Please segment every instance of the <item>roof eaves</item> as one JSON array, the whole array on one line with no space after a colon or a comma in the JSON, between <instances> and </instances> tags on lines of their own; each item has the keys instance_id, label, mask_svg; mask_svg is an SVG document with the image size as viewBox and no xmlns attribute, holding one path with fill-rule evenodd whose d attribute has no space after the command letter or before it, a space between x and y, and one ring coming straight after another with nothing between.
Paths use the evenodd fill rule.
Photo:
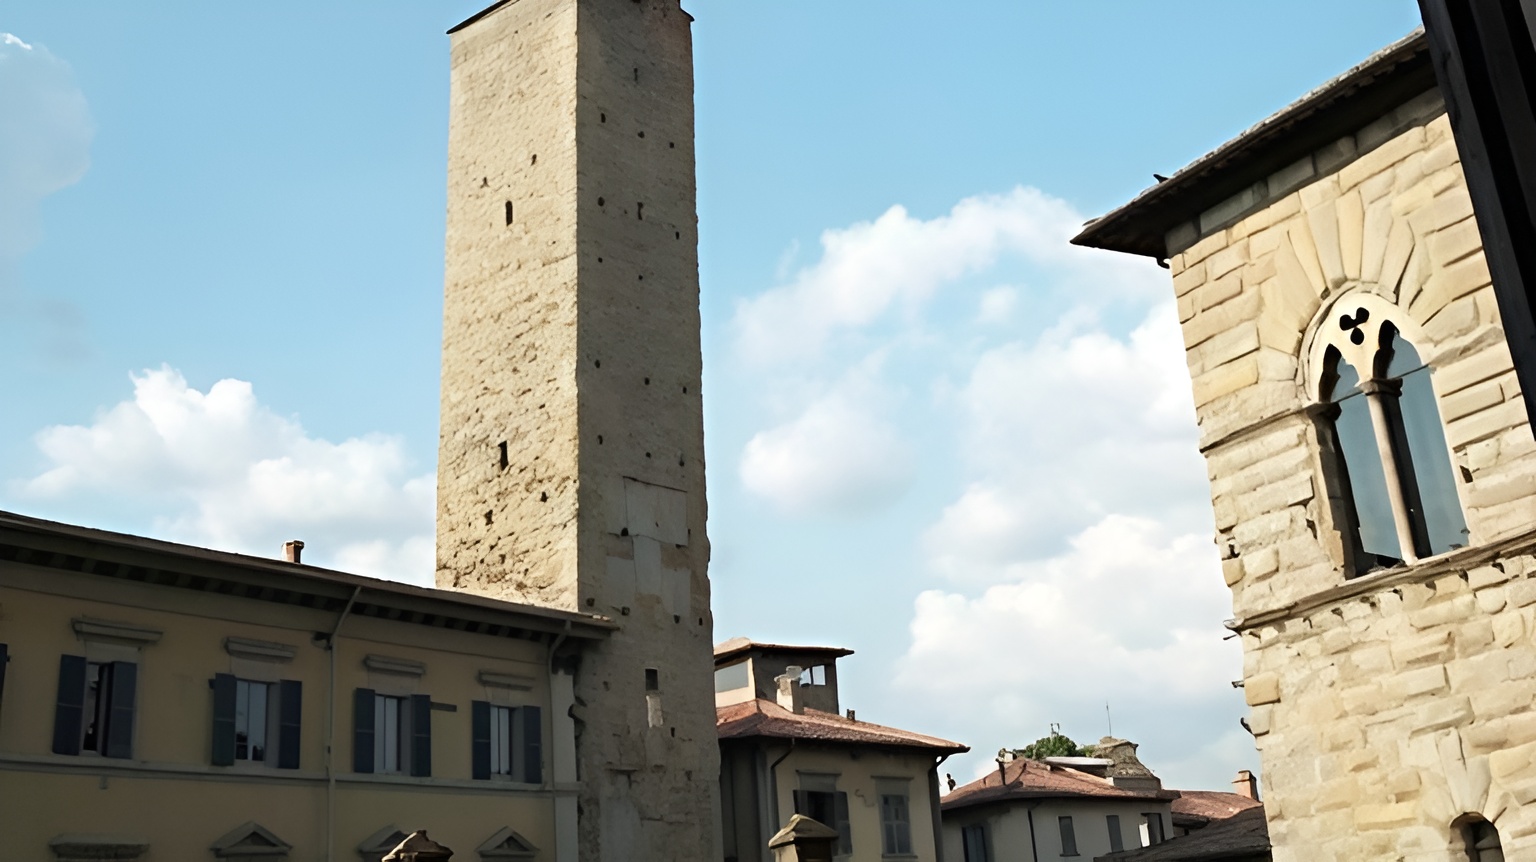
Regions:
<instances>
[{"instance_id":1,"label":"roof eaves","mask_svg":"<svg viewBox=\"0 0 1536 862\"><path fill-rule=\"evenodd\" d=\"M1105 215L1091 221L1071 240L1072 244L1159 258L1168 257L1165 234L1178 224L1239 193L1256 180L1305 157L1314 150L1362 127L1361 114L1390 110L1437 86L1423 29L1418 29L1319 87Z\"/></svg>"}]
</instances>

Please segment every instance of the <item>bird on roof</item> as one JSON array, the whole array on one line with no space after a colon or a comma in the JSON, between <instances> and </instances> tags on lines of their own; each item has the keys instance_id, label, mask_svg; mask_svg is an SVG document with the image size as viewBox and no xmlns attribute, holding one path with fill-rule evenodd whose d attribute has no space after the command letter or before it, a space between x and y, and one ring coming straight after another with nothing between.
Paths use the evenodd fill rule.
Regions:
<instances>
[{"instance_id":1,"label":"bird on roof","mask_svg":"<svg viewBox=\"0 0 1536 862\"><path fill-rule=\"evenodd\" d=\"M1153 176L1156 181L1160 183L1168 180L1168 177L1155 173L1153 173Z\"/></svg>"},{"instance_id":2,"label":"bird on roof","mask_svg":"<svg viewBox=\"0 0 1536 862\"><path fill-rule=\"evenodd\" d=\"M953 791L956 786L956 781L951 774L947 773L945 774L948 790Z\"/></svg>"}]
</instances>

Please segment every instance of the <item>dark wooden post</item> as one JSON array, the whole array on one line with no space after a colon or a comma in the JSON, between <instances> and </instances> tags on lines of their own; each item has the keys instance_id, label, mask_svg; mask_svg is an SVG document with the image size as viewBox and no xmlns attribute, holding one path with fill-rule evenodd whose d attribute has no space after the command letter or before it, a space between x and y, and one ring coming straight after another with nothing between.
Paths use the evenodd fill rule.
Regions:
<instances>
[{"instance_id":1,"label":"dark wooden post","mask_svg":"<svg viewBox=\"0 0 1536 862\"><path fill-rule=\"evenodd\" d=\"M1521 385L1528 415L1536 419L1536 322L1532 313L1536 283L1536 0L1419 0L1437 78L1443 95L1473 204L1506 336Z\"/></svg>"}]
</instances>

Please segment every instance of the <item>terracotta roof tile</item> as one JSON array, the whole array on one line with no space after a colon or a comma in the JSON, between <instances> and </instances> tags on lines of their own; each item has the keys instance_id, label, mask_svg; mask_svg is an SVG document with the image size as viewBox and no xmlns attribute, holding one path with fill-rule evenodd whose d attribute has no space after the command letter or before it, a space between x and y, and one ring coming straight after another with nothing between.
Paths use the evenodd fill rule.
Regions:
<instances>
[{"instance_id":1,"label":"terracotta roof tile","mask_svg":"<svg viewBox=\"0 0 1536 862\"><path fill-rule=\"evenodd\" d=\"M1241 862L1270 858L1270 845L1265 814L1261 805L1240 812L1187 835L1176 837L1150 847L1097 856L1094 862Z\"/></svg>"},{"instance_id":2,"label":"terracotta roof tile","mask_svg":"<svg viewBox=\"0 0 1536 862\"><path fill-rule=\"evenodd\" d=\"M794 714L770 700L757 699L717 708L717 731L720 739L760 737L807 740L820 742L924 749L936 752L960 753L970 750L967 746L951 741L867 722L848 719L834 714L807 708L803 714Z\"/></svg>"},{"instance_id":3,"label":"terracotta roof tile","mask_svg":"<svg viewBox=\"0 0 1536 862\"><path fill-rule=\"evenodd\" d=\"M1235 793L1211 791L1180 791L1181 797L1173 801L1171 807L1175 825L1191 825L1200 826L1210 822L1224 820L1241 812L1261 805L1260 801Z\"/></svg>"},{"instance_id":4,"label":"terracotta roof tile","mask_svg":"<svg viewBox=\"0 0 1536 862\"><path fill-rule=\"evenodd\" d=\"M942 798L941 807L946 811L982 803L1012 799L1079 797L1168 800L1177 797L1177 791L1161 790L1135 790L1115 786L1108 780L1068 767L1019 758L1005 765L1003 776L994 770L977 781L957 788Z\"/></svg>"}]
</instances>

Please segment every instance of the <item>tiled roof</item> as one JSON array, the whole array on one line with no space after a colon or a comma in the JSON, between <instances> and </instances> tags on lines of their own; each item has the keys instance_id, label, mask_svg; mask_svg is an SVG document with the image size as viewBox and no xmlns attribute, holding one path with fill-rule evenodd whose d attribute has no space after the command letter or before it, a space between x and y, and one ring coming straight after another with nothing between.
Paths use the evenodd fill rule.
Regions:
<instances>
[{"instance_id":1,"label":"tiled roof","mask_svg":"<svg viewBox=\"0 0 1536 862\"><path fill-rule=\"evenodd\" d=\"M714 646L714 658L717 665L725 661L752 651L771 651L821 655L829 659L833 659L851 655L855 652L847 648L819 646L801 646L759 642L742 637L735 637Z\"/></svg>"},{"instance_id":2,"label":"tiled roof","mask_svg":"<svg viewBox=\"0 0 1536 862\"><path fill-rule=\"evenodd\" d=\"M1153 846L1096 857L1095 862L1246 862L1270 859L1270 846L1265 815L1261 805L1246 810L1187 835L1176 837Z\"/></svg>"},{"instance_id":3,"label":"tiled roof","mask_svg":"<svg viewBox=\"0 0 1536 862\"><path fill-rule=\"evenodd\" d=\"M1004 775L994 770L979 780L957 788L943 798L941 806L945 811L982 803L1013 799L1078 797L1169 800L1177 797L1177 791L1161 790L1135 790L1115 786L1108 780L1074 769L1018 757L1004 766Z\"/></svg>"},{"instance_id":4,"label":"tiled roof","mask_svg":"<svg viewBox=\"0 0 1536 862\"><path fill-rule=\"evenodd\" d=\"M1201 826L1212 821L1224 820L1240 812L1262 805L1259 801L1236 793L1209 791L1180 791L1181 797L1173 801L1171 808L1175 825Z\"/></svg>"},{"instance_id":5,"label":"tiled roof","mask_svg":"<svg viewBox=\"0 0 1536 862\"><path fill-rule=\"evenodd\" d=\"M923 749L935 752L960 753L970 750L967 746L951 741L898 729L842 717L835 714L807 708L803 714L796 714L769 700L757 699L717 708L717 732L720 739L761 737L804 740L829 743Z\"/></svg>"}]
</instances>

